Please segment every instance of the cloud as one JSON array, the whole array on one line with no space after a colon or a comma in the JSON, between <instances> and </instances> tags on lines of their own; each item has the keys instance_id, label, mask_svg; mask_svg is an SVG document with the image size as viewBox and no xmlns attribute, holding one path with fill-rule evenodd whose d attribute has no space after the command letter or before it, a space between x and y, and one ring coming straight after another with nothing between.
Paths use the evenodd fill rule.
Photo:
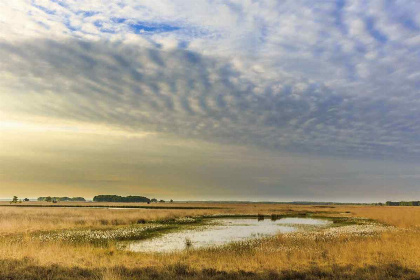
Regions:
<instances>
[{"instance_id":1,"label":"cloud","mask_svg":"<svg viewBox=\"0 0 420 280\"><path fill-rule=\"evenodd\" d=\"M270 151L234 145L223 145L159 134L140 135L123 133L123 131L107 130L98 126L84 127L76 123L53 123L45 119L31 128L22 125L16 129L18 123L10 124L8 131L1 130L0 150L1 183L0 196L8 197L13 195L35 197L42 195L79 195L90 198L99 193L117 193L122 195L139 194L167 199L279 200L283 201L298 200L320 200L372 202L376 200L385 201L389 199L409 199L417 194L419 166L409 163L360 160L327 159L322 157L288 155L283 152Z\"/></svg>"},{"instance_id":2,"label":"cloud","mask_svg":"<svg viewBox=\"0 0 420 280\"><path fill-rule=\"evenodd\" d=\"M368 95L344 93L325 83L313 81L307 78L279 74L275 79L258 68L247 72L233 61L222 57L207 56L185 49L162 50L158 47L139 47L133 44L122 44L117 42L77 40L49 40L40 39L21 42L0 42L1 70L1 109L12 114L24 114L115 126L123 129L165 133L185 138L193 138L221 143L260 146L266 148L291 152L341 156L357 156L381 158L418 158L420 154L418 99L410 99L405 95L417 93L411 91L392 97L382 92Z\"/></svg>"},{"instance_id":3,"label":"cloud","mask_svg":"<svg viewBox=\"0 0 420 280\"><path fill-rule=\"evenodd\" d=\"M33 114L120 126L133 130L140 129L227 143L237 143L296 152L381 157L418 157L419 126L417 122L420 92L418 59L420 20L417 15L420 8L417 2L403 0L404 6L391 1L348 1L344 0L320 2L306 1L185 1L144 1L140 4L130 0L106 3L102 1L68 1L17 0L12 3L1 4L2 18L0 30L4 36L0 46L2 74L2 108L8 112Z\"/></svg>"},{"instance_id":4,"label":"cloud","mask_svg":"<svg viewBox=\"0 0 420 280\"><path fill-rule=\"evenodd\" d=\"M137 1L15 0L0 3L0 117L2 179L13 196L17 187L37 193L51 187L59 196L62 188L93 195L102 190L131 194L134 190L195 196L202 195L211 198L253 197L258 192L261 198L287 197L291 199L360 198L361 194L382 199L408 199L418 191L416 177L420 155L420 69L419 64L420 34L419 1L346 0L328 1L231 0L153 0Z\"/></svg>"}]
</instances>

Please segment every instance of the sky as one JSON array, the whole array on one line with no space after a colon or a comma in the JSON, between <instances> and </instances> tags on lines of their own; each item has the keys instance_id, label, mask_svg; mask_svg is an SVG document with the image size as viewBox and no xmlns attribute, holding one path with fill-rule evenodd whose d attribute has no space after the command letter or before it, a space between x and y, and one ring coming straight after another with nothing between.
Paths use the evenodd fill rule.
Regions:
<instances>
[{"instance_id":1,"label":"sky","mask_svg":"<svg viewBox=\"0 0 420 280\"><path fill-rule=\"evenodd\" d=\"M420 200L420 2L416 0L319 0L223 0L115 0L111 1L53 0L0 0L0 197L83 196L90 198L98 194L138 195L178 200L320 201L369 202L392 200Z\"/></svg>"}]
</instances>

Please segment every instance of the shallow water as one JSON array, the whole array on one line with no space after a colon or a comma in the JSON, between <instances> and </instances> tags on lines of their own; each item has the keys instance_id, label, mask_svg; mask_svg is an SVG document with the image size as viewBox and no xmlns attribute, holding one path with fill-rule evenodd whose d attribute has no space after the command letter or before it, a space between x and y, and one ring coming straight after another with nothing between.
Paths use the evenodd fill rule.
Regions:
<instances>
[{"instance_id":1,"label":"shallow water","mask_svg":"<svg viewBox=\"0 0 420 280\"><path fill-rule=\"evenodd\" d=\"M256 238L271 236L280 233L294 232L298 230L297 225L325 226L332 222L320 219L300 218L285 218L273 221L269 219L262 220L247 218L230 218L228 219L214 219L209 225L187 230L165 234L162 236L146 240L131 242L126 246L128 250L136 252L168 252L184 250L188 248L203 248L224 245L231 242L243 241Z\"/></svg>"}]
</instances>

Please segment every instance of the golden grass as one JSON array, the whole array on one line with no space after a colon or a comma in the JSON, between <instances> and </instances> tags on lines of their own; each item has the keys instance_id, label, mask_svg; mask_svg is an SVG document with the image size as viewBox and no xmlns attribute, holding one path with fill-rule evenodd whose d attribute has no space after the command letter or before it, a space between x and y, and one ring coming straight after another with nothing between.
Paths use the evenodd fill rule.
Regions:
<instances>
[{"instance_id":1,"label":"golden grass","mask_svg":"<svg viewBox=\"0 0 420 280\"><path fill-rule=\"evenodd\" d=\"M53 265L69 269L75 267L88 270L101 279L135 279L134 275L141 269L149 269L145 279L154 273L171 277L182 275L198 279L210 277L201 273L216 272L215 276L234 275L239 278L250 276L230 273L248 272L253 273L251 279L263 278L270 273L278 273L278 277L287 271L300 272L310 274L317 268L332 279L342 277L338 273L369 273L357 278L363 278L380 279L397 272L392 270L401 270L400 278L410 273L420 276L420 207L346 206L333 206L329 207L263 204L218 204L213 206L224 207L229 209L192 209L184 210L150 209L121 210L70 208L34 208L0 207L0 234L7 235L36 231L74 228L109 227L115 224L131 224L140 219L151 220L167 219L184 216L193 216L217 214L284 214L310 212L315 215L360 217L377 220L383 223L395 226L399 229L374 236L363 237L355 236L339 236L325 240L305 238L298 239L280 235L241 246L235 245L206 250L195 250L167 255L138 253L121 251L112 246L103 248L87 244L72 244L61 242L44 243L30 240L28 235L21 241L12 242L6 237L0 238L0 259L7 260L10 266L0 264L0 270L11 271L10 261L31 260L33 266L44 269ZM212 206L208 204L188 204L188 206ZM366 272L368 265L379 269ZM385 270L384 265L390 265ZM194 272L191 276L188 271Z\"/></svg>"},{"instance_id":2,"label":"golden grass","mask_svg":"<svg viewBox=\"0 0 420 280\"><path fill-rule=\"evenodd\" d=\"M399 207L393 206L358 206L356 207L350 207L348 211L351 211L353 216L358 217L364 217L377 220L383 223L399 227L408 228L420 228L420 207L412 206L403 206Z\"/></svg>"},{"instance_id":3,"label":"golden grass","mask_svg":"<svg viewBox=\"0 0 420 280\"><path fill-rule=\"evenodd\" d=\"M144 221L163 220L172 219L192 215L207 215L212 213L206 210L192 210L142 209L107 209L73 208L38 208L0 207L0 236L9 234L26 233L37 231L43 231L64 229L109 227L110 226L136 224Z\"/></svg>"},{"instance_id":4,"label":"golden grass","mask_svg":"<svg viewBox=\"0 0 420 280\"><path fill-rule=\"evenodd\" d=\"M183 203L177 204L151 204L151 206L187 207L218 207L214 209L115 209L79 208L4 207L0 207L0 236L4 234L28 232L40 230L50 230L75 228L98 227L112 225L123 225L134 224L140 221L162 220L188 216L231 214L246 214L250 215L263 214L269 215L274 214L296 214L309 212L324 216L359 217L374 219L386 224L401 227L420 227L420 207L352 206L322 206L300 205L270 204L233 204ZM100 203L103 205L116 207L121 206L150 206L146 204ZM93 205L85 203L60 203L61 205ZM35 203L30 204L51 206L51 203Z\"/></svg>"}]
</instances>

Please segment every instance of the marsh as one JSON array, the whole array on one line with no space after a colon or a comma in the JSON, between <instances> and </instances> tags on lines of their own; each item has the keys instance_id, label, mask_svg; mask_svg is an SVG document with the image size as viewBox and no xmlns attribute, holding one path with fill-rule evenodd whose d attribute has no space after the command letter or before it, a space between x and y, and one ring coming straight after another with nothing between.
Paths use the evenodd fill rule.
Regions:
<instances>
[{"instance_id":1,"label":"marsh","mask_svg":"<svg viewBox=\"0 0 420 280\"><path fill-rule=\"evenodd\" d=\"M225 245L229 243L264 237L273 236L280 233L296 232L301 226L308 228L320 228L330 225L331 221L319 219L305 218L285 218L277 220L269 219L245 218L227 218L223 219L212 219L206 225L169 233L150 239L127 243L126 249L135 252L170 252L188 249L202 248Z\"/></svg>"}]
</instances>

